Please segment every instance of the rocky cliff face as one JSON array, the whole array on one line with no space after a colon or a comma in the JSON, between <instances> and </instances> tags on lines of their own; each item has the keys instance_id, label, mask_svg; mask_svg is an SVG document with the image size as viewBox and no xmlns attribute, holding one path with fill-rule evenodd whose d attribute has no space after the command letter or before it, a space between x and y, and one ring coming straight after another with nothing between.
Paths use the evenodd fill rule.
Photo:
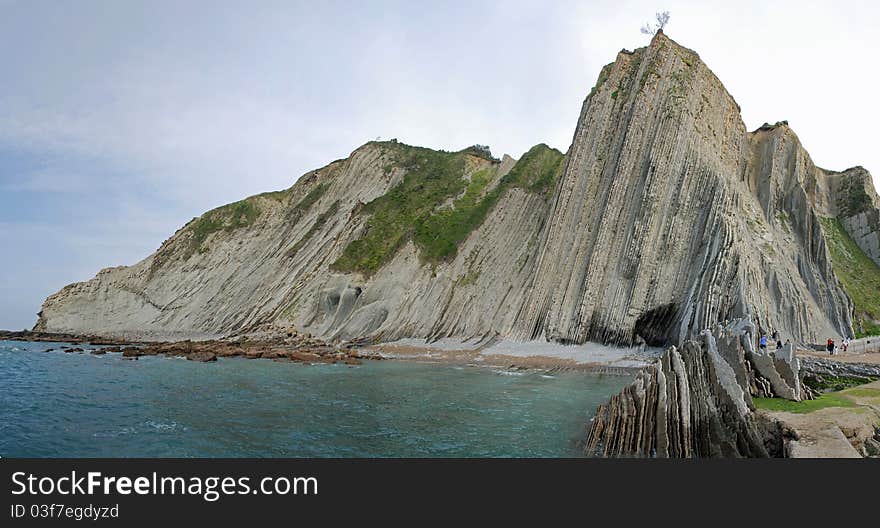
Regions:
<instances>
[{"instance_id":1,"label":"rocky cliff face","mask_svg":"<svg viewBox=\"0 0 880 528\"><path fill-rule=\"evenodd\" d=\"M868 383L880 376L880 369L875 365L845 364L822 358L797 358L791 343L778 350L763 350L754 346L758 328L748 317L704 331L695 339L686 341L681 347L670 346L659 360L639 373L633 383L598 408L584 445L586 455L602 457L671 457L676 458L816 456L829 446L826 442L817 450L804 449L804 444L817 444L815 438L798 438L798 432L772 414L757 412L753 398L780 398L797 401L813 398L817 393L806 386L804 381L818 389L828 387L847 379ZM869 425L866 433L854 439L868 449L873 448L874 428ZM846 450L852 450L845 438L859 436L836 431Z\"/></svg>"},{"instance_id":2,"label":"rocky cliff face","mask_svg":"<svg viewBox=\"0 0 880 528\"><path fill-rule=\"evenodd\" d=\"M796 341L823 341L827 336L852 335L853 302L836 277L821 219L837 216L860 249L876 260L878 201L867 174L859 168L835 174L816 167L786 123L747 132L735 101L697 55L659 33L648 47L621 54L605 68L583 106L573 141L567 155L540 144L518 159L495 160L483 147L448 154L391 142L369 142L347 158L307 174L286 191L256 196L209 212L180 229L157 252L134 266L103 270L94 279L66 287L45 301L36 330L113 334L132 333L158 338L230 334L270 326L291 326L331 339L393 340L400 337L485 339L501 336L527 340L682 343L696 331L737 316L750 315L761 330L775 329Z\"/></svg>"},{"instance_id":3,"label":"rocky cliff face","mask_svg":"<svg viewBox=\"0 0 880 528\"><path fill-rule=\"evenodd\" d=\"M829 173L828 178L833 188L832 194L836 199L831 208L832 216L838 216L846 231L864 253L870 257L876 264L880 265L880 198L874 188L870 174L863 167L856 167L840 173Z\"/></svg>"},{"instance_id":4,"label":"rocky cliff face","mask_svg":"<svg viewBox=\"0 0 880 528\"><path fill-rule=\"evenodd\" d=\"M753 414L752 393L778 396L800 400L799 364L790 345L783 351L772 353L753 349L756 327L750 320L739 320L727 326L704 331L698 339L685 342L681 348L670 347L658 362L641 371L634 382L597 410L585 447L586 454L607 457L650 457L702 458L709 457L764 457L781 453L777 440ZM764 394L760 388L772 385L774 392Z\"/></svg>"}]
</instances>

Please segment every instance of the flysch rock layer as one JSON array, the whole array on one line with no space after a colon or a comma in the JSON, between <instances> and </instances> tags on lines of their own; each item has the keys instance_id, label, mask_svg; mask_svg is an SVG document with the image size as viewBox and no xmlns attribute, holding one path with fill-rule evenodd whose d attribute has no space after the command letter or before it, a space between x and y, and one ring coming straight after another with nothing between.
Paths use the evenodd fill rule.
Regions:
<instances>
[{"instance_id":1,"label":"flysch rock layer","mask_svg":"<svg viewBox=\"0 0 880 528\"><path fill-rule=\"evenodd\" d=\"M781 454L780 437L755 417L752 396L762 384L755 381L771 377L772 393L758 392L763 396L776 396L797 400L801 397L799 384L800 366L790 346L781 351L765 352L750 349L756 327L748 318L705 331L695 340L686 341L681 348L670 347L657 363L640 372L633 383L599 407L593 420L585 446L585 452L591 456L614 457L665 457L688 458L723 457L763 457ZM758 369L754 359L768 359Z\"/></svg>"},{"instance_id":2,"label":"flysch rock layer","mask_svg":"<svg viewBox=\"0 0 880 528\"><path fill-rule=\"evenodd\" d=\"M694 331L749 312L763 329L771 328L813 343L823 336L846 332L851 326L851 305L832 275L820 224L809 194L823 170L816 168L787 125L748 133L737 104L698 56L659 33L648 48L620 53L615 63L606 66L593 93L585 101L563 176L557 188L528 297L516 324L517 336L576 342L591 340L630 342L637 334L650 342L682 342Z\"/></svg>"},{"instance_id":3,"label":"flysch rock layer","mask_svg":"<svg viewBox=\"0 0 880 528\"><path fill-rule=\"evenodd\" d=\"M818 217L841 214L847 229L869 255L876 255L878 202L869 177L859 168L837 174L817 168L786 123L747 132L735 101L697 55L660 33L645 48L623 53L603 69L596 87L584 103L574 138L554 185L546 194L524 186L507 186L480 224L460 242L453 257L429 263L411 238L400 244L391 258L372 273L344 272L333 266L351 243L363 237L369 218L362 207L400 185L411 168L395 157L399 144L371 141L344 159L305 175L289 190L256 196L227 207L221 228L206 230L196 219L176 233L155 253L134 266L104 269L90 281L69 285L46 300L34 330L165 339L213 337L287 325L326 339L385 341L406 338L550 340L565 343L683 343L702 329L747 314L762 331L775 330L797 342L823 342L828 336L852 336L852 304L834 277ZM518 162L465 153L461 177L468 181L482 170L492 172L491 191ZM871 198L850 209L848 198L860 183ZM437 208L455 208L452 198Z\"/></svg>"},{"instance_id":4,"label":"flysch rock layer","mask_svg":"<svg viewBox=\"0 0 880 528\"><path fill-rule=\"evenodd\" d=\"M829 205L829 216L837 216L841 221L846 231L861 249L876 263L880 266L880 198L874 188L871 176L863 167L856 167L839 173L827 172L828 185L833 187L831 195L836 197L836 201Z\"/></svg>"}]
</instances>

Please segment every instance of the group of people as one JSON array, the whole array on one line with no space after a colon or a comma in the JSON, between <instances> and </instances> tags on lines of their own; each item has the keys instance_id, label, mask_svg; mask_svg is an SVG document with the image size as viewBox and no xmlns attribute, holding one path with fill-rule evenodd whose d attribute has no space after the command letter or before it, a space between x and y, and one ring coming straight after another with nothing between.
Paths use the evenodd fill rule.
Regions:
<instances>
[{"instance_id":1,"label":"group of people","mask_svg":"<svg viewBox=\"0 0 880 528\"><path fill-rule=\"evenodd\" d=\"M830 355L834 355L840 352L847 352L850 341L848 338L843 338L839 347L831 337L827 341L826 349ZM761 350L766 350L768 345L769 338L766 334L762 334L759 339L758 345ZM774 331L772 335L772 340L775 341L776 346L776 350L781 350L784 346L779 336L778 332ZM791 340L786 340L785 345L789 344Z\"/></svg>"},{"instance_id":2,"label":"group of people","mask_svg":"<svg viewBox=\"0 0 880 528\"><path fill-rule=\"evenodd\" d=\"M772 337L776 344L776 350L781 350L784 346L782 342L778 332L774 331ZM759 340L758 344L761 350L767 350L768 337L766 334L762 334ZM787 339L785 344L789 344L791 342Z\"/></svg>"},{"instance_id":3,"label":"group of people","mask_svg":"<svg viewBox=\"0 0 880 528\"><path fill-rule=\"evenodd\" d=\"M838 350L837 346L832 338L829 338L827 342L826 349L830 355L834 355ZM847 337L842 339L840 347L840 351L845 352L847 351L850 341Z\"/></svg>"}]
</instances>

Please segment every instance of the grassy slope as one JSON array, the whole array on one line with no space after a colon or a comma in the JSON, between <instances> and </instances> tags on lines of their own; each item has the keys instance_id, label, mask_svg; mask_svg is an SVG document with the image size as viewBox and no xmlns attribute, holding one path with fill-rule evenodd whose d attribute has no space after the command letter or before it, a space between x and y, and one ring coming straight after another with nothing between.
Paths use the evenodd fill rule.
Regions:
<instances>
[{"instance_id":1,"label":"grassy slope","mask_svg":"<svg viewBox=\"0 0 880 528\"><path fill-rule=\"evenodd\" d=\"M370 276L386 264L407 241L412 240L418 248L423 259L432 264L453 259L460 245L483 221L505 191L511 187L518 186L533 192L546 194L552 191L563 157L561 153L544 145L533 146L492 191L484 192L496 173L497 165L474 173L469 181L463 178L466 154L480 155L471 149L455 153L436 151L397 144L395 148L396 163L406 171L403 181L384 195L364 205L360 213L370 214L363 236L348 245L333 267L341 271L357 271ZM452 208L439 209L440 205L455 197Z\"/></svg>"},{"instance_id":2,"label":"grassy slope","mask_svg":"<svg viewBox=\"0 0 880 528\"><path fill-rule=\"evenodd\" d=\"M252 198L243 200L222 206L206 213L192 223L191 228L192 236L187 254L190 255L197 251L202 252L206 250L202 245L209 235L220 230L229 231L252 225L259 216L260 211Z\"/></svg>"},{"instance_id":3,"label":"grassy slope","mask_svg":"<svg viewBox=\"0 0 880 528\"><path fill-rule=\"evenodd\" d=\"M822 394L817 399L798 402L791 401L779 398L753 398L756 408L772 411L780 411L803 414L830 407L856 407L860 404L857 400L869 400L880 399L880 390L867 386L863 382L863 385L841 391Z\"/></svg>"},{"instance_id":4,"label":"grassy slope","mask_svg":"<svg viewBox=\"0 0 880 528\"><path fill-rule=\"evenodd\" d=\"M856 404L839 393L828 393L820 396L814 400L808 400L796 402L780 398L752 398L756 408L772 411L782 411L794 413L806 413L829 407L855 407Z\"/></svg>"},{"instance_id":5,"label":"grassy slope","mask_svg":"<svg viewBox=\"0 0 880 528\"><path fill-rule=\"evenodd\" d=\"M880 318L880 268L856 244L847 233L837 218L823 218L822 222L831 255L833 268L843 287L853 302L857 327L856 332L857 337L868 335L880 335L880 326L877 322ZM862 323L862 332L858 332L858 320Z\"/></svg>"},{"instance_id":6,"label":"grassy slope","mask_svg":"<svg viewBox=\"0 0 880 528\"><path fill-rule=\"evenodd\" d=\"M210 249L203 244L211 234L220 231L229 231L251 226L262 212L256 202L260 198L269 198L280 201L286 198L290 194L291 189L286 190L263 193L210 210L192 222L189 228L192 234L185 256L188 257L197 252L202 253ZM316 202L322 197L326 190L328 184L322 183L317 185L299 202L291 209L292 221L296 221ZM314 227L304 238L303 244L315 229ZM323 216L318 219L322 223L327 219Z\"/></svg>"}]
</instances>

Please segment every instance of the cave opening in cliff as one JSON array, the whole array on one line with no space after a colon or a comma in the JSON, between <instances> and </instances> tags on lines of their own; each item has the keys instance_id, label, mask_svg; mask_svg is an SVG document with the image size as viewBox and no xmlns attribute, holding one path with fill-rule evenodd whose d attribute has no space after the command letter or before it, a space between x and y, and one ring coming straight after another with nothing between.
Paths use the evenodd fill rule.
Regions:
<instances>
[{"instance_id":1,"label":"cave opening in cliff","mask_svg":"<svg viewBox=\"0 0 880 528\"><path fill-rule=\"evenodd\" d=\"M669 340L670 330L678 314L678 306L674 303L667 303L647 311L638 318L634 326L633 333L633 339L636 340L636 336L641 337L648 346L664 346L668 344Z\"/></svg>"}]
</instances>

